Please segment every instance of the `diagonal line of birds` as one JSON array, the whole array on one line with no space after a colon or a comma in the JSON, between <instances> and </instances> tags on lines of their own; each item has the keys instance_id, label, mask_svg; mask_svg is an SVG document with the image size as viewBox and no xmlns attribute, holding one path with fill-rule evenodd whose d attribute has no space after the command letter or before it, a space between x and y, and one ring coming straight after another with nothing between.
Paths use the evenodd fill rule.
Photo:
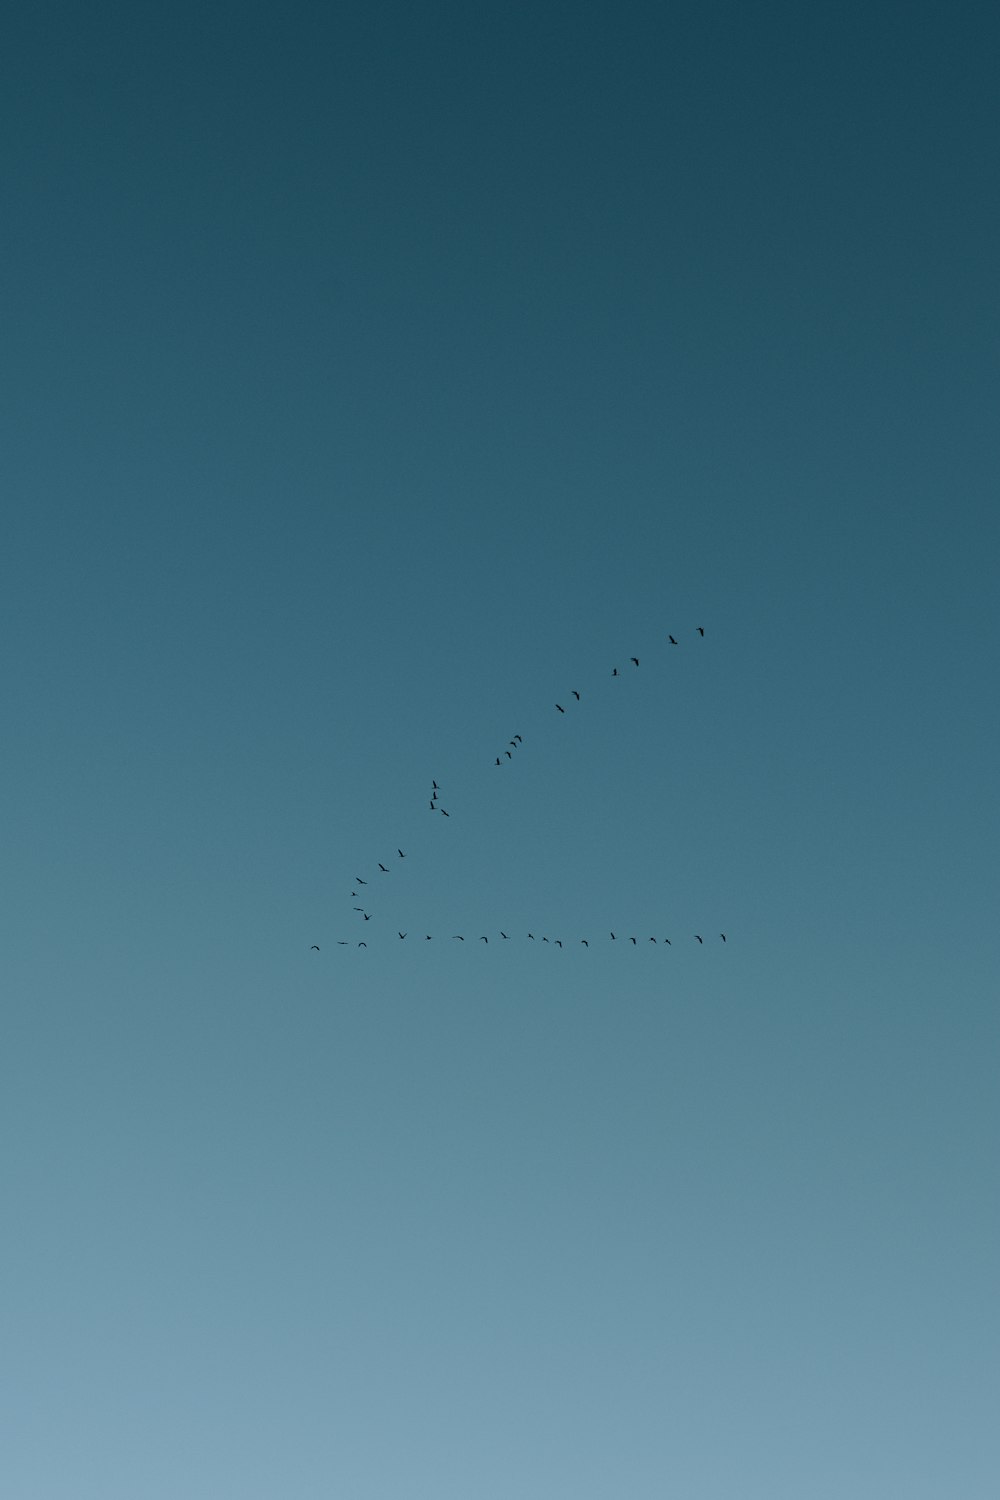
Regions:
<instances>
[{"instance_id":1,"label":"diagonal line of birds","mask_svg":"<svg viewBox=\"0 0 1000 1500\"><path fill-rule=\"evenodd\" d=\"M372 919L365 890L369 885L369 879L356 874L353 881L352 899L362 899L366 904L352 908L366 923ZM514 733L501 753L495 756L495 768L511 764L524 743L521 733ZM645 939L609 932L607 940L637 947L639 942L672 947L672 938L651 936ZM428 791L428 807L432 814L450 818L451 813L444 807L439 782L433 778ZM388 864L376 860L374 869L369 872L372 878L388 875L408 857L407 852L397 846L395 859ZM562 715L583 702L583 693L573 687L566 695L566 703L554 702L554 710ZM624 668L614 665L609 673L613 679L640 669L640 657L630 656ZM338 939L335 946L368 948L367 940ZM525 939L549 945L550 937L527 932ZM511 941L511 933L501 930L492 935L501 942ZM667 634L667 647L680 647L680 642L673 634ZM466 934L450 934L446 940L465 943ZM473 940L489 945L489 934L481 934ZM576 944L587 948L591 946L591 938L580 938ZM404 942L412 934L397 930L397 939ZM699 640L705 637L705 629L699 625L694 632ZM702 946L706 939L700 934L691 934L692 939ZM551 939L551 945L564 949L564 939ZM423 934L423 941L433 941L437 934ZM321 952L319 944L312 944L309 951ZM727 943L726 933L719 933L719 941Z\"/></svg>"}]
</instances>

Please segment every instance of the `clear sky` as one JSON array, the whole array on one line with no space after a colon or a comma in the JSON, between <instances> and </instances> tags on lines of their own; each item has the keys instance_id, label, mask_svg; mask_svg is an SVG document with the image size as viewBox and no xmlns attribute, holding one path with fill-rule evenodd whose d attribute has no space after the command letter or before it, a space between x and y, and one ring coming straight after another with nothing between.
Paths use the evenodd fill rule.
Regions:
<instances>
[{"instance_id":1,"label":"clear sky","mask_svg":"<svg viewBox=\"0 0 1000 1500\"><path fill-rule=\"evenodd\" d=\"M988 5L510 3L43 4L10 9L0 45L0 146L4 180L0 599L4 620L0 1068L0 1492L16 1500L995 1500L999 1484L998 696L998 19Z\"/></svg>"}]
</instances>

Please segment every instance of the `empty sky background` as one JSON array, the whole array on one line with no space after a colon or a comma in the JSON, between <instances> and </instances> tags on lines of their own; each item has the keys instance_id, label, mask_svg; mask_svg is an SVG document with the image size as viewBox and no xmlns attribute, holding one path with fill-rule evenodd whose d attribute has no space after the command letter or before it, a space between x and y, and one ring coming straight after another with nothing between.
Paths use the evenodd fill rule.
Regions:
<instances>
[{"instance_id":1,"label":"empty sky background","mask_svg":"<svg viewBox=\"0 0 1000 1500\"><path fill-rule=\"evenodd\" d=\"M18 6L2 34L3 735L0 1065L2 1490L18 1500L618 1500L940 1500L996 1497L998 1453L997 461L999 22L988 5L506 4ZM367 878L368 924L352 910L353 875ZM452 817L429 812L432 777Z\"/></svg>"}]
</instances>

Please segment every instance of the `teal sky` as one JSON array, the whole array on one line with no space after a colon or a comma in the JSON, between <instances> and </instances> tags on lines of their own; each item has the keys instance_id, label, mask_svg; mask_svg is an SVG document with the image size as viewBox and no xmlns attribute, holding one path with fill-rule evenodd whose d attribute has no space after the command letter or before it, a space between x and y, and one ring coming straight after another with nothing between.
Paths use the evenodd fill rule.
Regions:
<instances>
[{"instance_id":1,"label":"teal sky","mask_svg":"<svg viewBox=\"0 0 1000 1500\"><path fill-rule=\"evenodd\" d=\"M4 181L0 601L5 619L0 984L1 1492L19 1500L887 1500L995 1500L1000 1476L997 742L999 22L988 6L614 5L177 5L22 6L0 34L0 153ZM451 817L428 808L432 778Z\"/></svg>"}]
</instances>

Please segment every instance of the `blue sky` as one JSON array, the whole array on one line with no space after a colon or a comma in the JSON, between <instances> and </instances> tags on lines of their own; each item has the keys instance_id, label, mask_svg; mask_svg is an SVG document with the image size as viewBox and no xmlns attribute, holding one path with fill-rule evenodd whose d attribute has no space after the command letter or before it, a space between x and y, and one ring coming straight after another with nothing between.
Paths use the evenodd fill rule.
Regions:
<instances>
[{"instance_id":1,"label":"blue sky","mask_svg":"<svg viewBox=\"0 0 1000 1500\"><path fill-rule=\"evenodd\" d=\"M997 23L985 7L517 5L347 5L30 7L4 22L3 486L4 740L0 1158L4 1205L2 1490L21 1500L254 1500L265 1497L783 1500L986 1499L998 1488L997 675ZM432 778L451 817L427 807Z\"/></svg>"}]
</instances>

